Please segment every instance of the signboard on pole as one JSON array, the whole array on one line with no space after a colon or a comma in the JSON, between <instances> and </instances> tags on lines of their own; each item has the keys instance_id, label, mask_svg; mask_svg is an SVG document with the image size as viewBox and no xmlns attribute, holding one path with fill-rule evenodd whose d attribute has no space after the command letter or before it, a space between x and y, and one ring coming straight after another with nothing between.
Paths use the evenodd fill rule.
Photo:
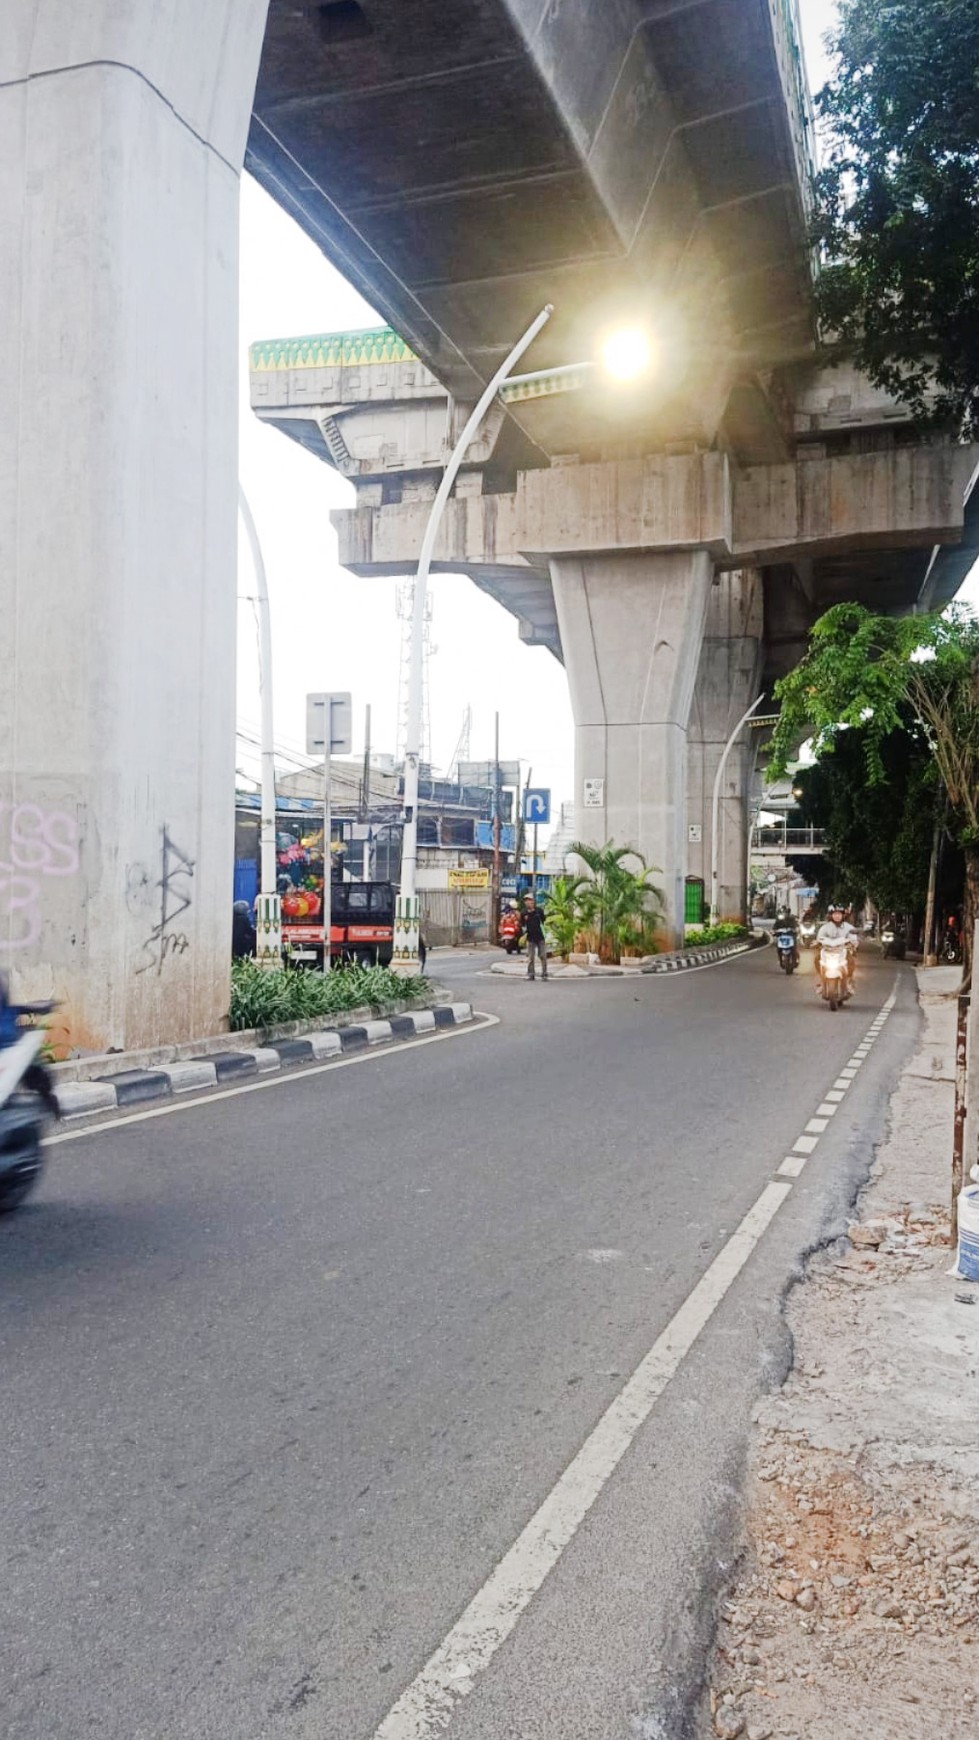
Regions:
<instances>
[{"instance_id":1,"label":"signboard on pole","mask_svg":"<svg viewBox=\"0 0 979 1740\"><path fill-rule=\"evenodd\" d=\"M524 823L535 825L546 825L550 823L550 810L551 794L549 789L543 788L528 788L524 794Z\"/></svg>"},{"instance_id":2,"label":"signboard on pole","mask_svg":"<svg viewBox=\"0 0 979 1740\"><path fill-rule=\"evenodd\" d=\"M352 709L350 692L331 693L307 693L307 754L321 756L350 754L352 747Z\"/></svg>"},{"instance_id":3,"label":"signboard on pole","mask_svg":"<svg viewBox=\"0 0 979 1740\"><path fill-rule=\"evenodd\" d=\"M473 869L449 868L448 873L448 885L450 890L463 891L487 891L490 887L490 872L488 868Z\"/></svg>"},{"instance_id":4,"label":"signboard on pole","mask_svg":"<svg viewBox=\"0 0 979 1740\"><path fill-rule=\"evenodd\" d=\"M492 760L486 761L459 761L457 769L458 784L496 788L496 763ZM500 761L499 766L499 782L502 787L520 788L520 764L515 761Z\"/></svg>"}]
</instances>

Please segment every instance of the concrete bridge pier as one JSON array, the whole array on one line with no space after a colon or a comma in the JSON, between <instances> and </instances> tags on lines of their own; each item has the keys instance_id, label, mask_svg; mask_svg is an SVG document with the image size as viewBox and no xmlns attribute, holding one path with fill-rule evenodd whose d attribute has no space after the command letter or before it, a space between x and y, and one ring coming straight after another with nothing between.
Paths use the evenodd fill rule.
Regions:
<instances>
[{"instance_id":1,"label":"concrete bridge pier","mask_svg":"<svg viewBox=\"0 0 979 1740\"><path fill-rule=\"evenodd\" d=\"M176 1040L217 1028L227 1008L233 840L237 419L237 249L239 184L268 0L170 0L166 6L5 0L0 48L0 360L6 395L0 429L0 605L5 668L0 690L0 965L16 996L59 998L62 1043L97 1050Z\"/></svg>"},{"instance_id":2,"label":"concrete bridge pier","mask_svg":"<svg viewBox=\"0 0 979 1740\"><path fill-rule=\"evenodd\" d=\"M688 734L687 779L687 873L704 879L706 899L710 898L712 847L712 795L717 769L732 731L761 690L763 661L764 601L762 574L755 568L718 573L711 588ZM730 751L722 780L719 808L719 900L715 920L744 920L746 907L748 802L755 747L751 733L744 730Z\"/></svg>"},{"instance_id":3,"label":"concrete bridge pier","mask_svg":"<svg viewBox=\"0 0 979 1740\"><path fill-rule=\"evenodd\" d=\"M688 728L713 574L712 557L704 550L634 554L614 553L552 558L550 568L575 720L575 798L578 835L583 841L635 846L658 871L666 905L665 927L672 936L681 933L686 862Z\"/></svg>"}]
</instances>

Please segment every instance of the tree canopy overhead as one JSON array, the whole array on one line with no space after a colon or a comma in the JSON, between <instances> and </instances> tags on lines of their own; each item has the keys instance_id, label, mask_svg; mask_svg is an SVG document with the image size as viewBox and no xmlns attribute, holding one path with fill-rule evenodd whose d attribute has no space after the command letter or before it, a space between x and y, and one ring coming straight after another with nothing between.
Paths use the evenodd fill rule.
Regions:
<instances>
[{"instance_id":1,"label":"tree canopy overhead","mask_svg":"<svg viewBox=\"0 0 979 1740\"><path fill-rule=\"evenodd\" d=\"M773 742L771 773L777 778L802 739L812 738L817 754L833 754L845 727L858 734L869 787L889 790L896 808L907 794L895 789L894 735L903 733L926 745L935 768L936 782L946 797L949 832L966 854L966 917L979 913L979 621L966 609L954 606L940 615L899 618L878 615L857 604L841 604L828 611L813 627L808 654L775 688L781 711Z\"/></svg>"},{"instance_id":2,"label":"tree canopy overhead","mask_svg":"<svg viewBox=\"0 0 979 1740\"><path fill-rule=\"evenodd\" d=\"M975 0L839 0L839 25L829 38L836 73L816 98L828 135L828 160L819 178L816 236L827 260L817 288L819 310L826 328L846 344L869 377L908 405L921 421L939 421L967 435L979 435L979 3Z\"/></svg>"}]
</instances>

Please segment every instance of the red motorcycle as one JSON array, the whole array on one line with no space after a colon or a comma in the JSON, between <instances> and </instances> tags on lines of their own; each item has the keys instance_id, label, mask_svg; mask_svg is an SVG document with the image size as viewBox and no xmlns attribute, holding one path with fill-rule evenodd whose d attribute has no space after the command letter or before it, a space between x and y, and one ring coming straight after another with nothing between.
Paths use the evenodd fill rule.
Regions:
<instances>
[{"instance_id":1,"label":"red motorcycle","mask_svg":"<svg viewBox=\"0 0 979 1740\"><path fill-rule=\"evenodd\" d=\"M518 954L521 946L522 936L521 914L516 910L508 910L503 912L500 920L498 938L500 945L504 947L508 954Z\"/></svg>"}]
</instances>

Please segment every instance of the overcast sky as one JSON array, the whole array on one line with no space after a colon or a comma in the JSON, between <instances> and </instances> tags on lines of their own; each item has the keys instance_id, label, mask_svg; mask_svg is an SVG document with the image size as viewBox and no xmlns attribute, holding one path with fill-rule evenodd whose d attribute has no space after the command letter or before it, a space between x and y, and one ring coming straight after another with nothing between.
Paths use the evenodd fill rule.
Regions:
<instances>
[{"instance_id":1,"label":"overcast sky","mask_svg":"<svg viewBox=\"0 0 979 1740\"><path fill-rule=\"evenodd\" d=\"M268 571L274 653L275 740L284 751L303 751L305 695L309 690L351 690L354 704L355 750L362 746L364 704L371 703L373 745L379 750L395 748L399 660L394 580L358 580L339 568L329 509L352 504L353 488L328 467L253 417L248 404L247 345L255 339L349 329L378 323L378 318L286 215L245 175L241 198L240 323L241 348L241 477L258 526ZM448 769L468 705L472 706L472 754L478 758L492 755L494 710L500 709L502 757L532 763L534 783L552 787L555 805L573 795L573 733L564 670L546 650L525 648L518 640L515 620L463 577L436 576L432 582L434 651L430 666L432 754L435 765ZM242 537L239 581L239 728L257 737L259 714L254 622L247 596L254 591L246 546ZM801 0L811 83L817 88L826 71L819 38L835 16L834 0ZM238 768L257 770L257 752L245 742L239 745Z\"/></svg>"}]
</instances>

